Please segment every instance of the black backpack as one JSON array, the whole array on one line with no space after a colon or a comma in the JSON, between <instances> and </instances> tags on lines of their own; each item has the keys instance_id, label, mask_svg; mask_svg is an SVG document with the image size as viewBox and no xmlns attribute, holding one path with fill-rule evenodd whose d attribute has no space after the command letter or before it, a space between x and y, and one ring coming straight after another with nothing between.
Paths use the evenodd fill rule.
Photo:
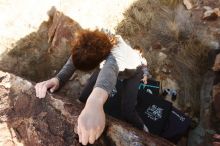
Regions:
<instances>
[{"instance_id":1,"label":"black backpack","mask_svg":"<svg viewBox=\"0 0 220 146\"><path fill-rule=\"evenodd\" d=\"M137 100L138 100L137 104L136 109L140 116L151 133L161 136L175 143L186 133L190 125L191 120L180 111L173 107L171 103L165 100L159 95L160 87L160 82L153 80L148 80L148 82L145 86L141 81L138 88L138 95ZM122 81L118 80L116 86L116 92L113 91L113 95L109 97L104 106L104 109L106 113L116 118L121 119L121 98L117 91L121 90L121 87L123 83ZM98 75L98 71L93 73L88 82L81 94L79 99L83 102L87 102L86 101L93 88L96 81Z\"/></svg>"},{"instance_id":2,"label":"black backpack","mask_svg":"<svg viewBox=\"0 0 220 146\"><path fill-rule=\"evenodd\" d=\"M149 80L147 85L140 83L139 87L138 98L138 102L137 109L141 117L144 121L150 132L152 133L163 137L174 143L177 143L188 131L191 124L191 119L184 114L184 113L172 106L172 105L169 101L165 101L163 97L159 95L160 84L158 81L150 80Z\"/></svg>"},{"instance_id":3,"label":"black backpack","mask_svg":"<svg viewBox=\"0 0 220 146\"><path fill-rule=\"evenodd\" d=\"M159 96L160 83L157 81L149 80L147 84L140 83L139 87L138 96L138 103L136 108L140 116L149 130L149 132L157 135L161 135L166 124L169 118L172 108L172 103L162 99L163 98Z\"/></svg>"}]
</instances>

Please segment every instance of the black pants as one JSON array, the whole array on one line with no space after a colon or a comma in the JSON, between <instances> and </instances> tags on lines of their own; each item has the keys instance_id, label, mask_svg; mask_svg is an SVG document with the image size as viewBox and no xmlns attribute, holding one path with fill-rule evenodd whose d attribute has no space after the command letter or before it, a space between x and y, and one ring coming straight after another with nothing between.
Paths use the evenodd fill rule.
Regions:
<instances>
[{"instance_id":1,"label":"black pants","mask_svg":"<svg viewBox=\"0 0 220 146\"><path fill-rule=\"evenodd\" d=\"M138 87L141 79L142 79L143 75L141 68L138 68L135 74L129 78L127 79L122 80L124 81L117 80L116 89L117 93L114 95L109 97L105 104L104 108L106 113L112 116L126 121L132 124L137 127L137 128L142 129L144 124L142 120L138 114L135 108L137 104ZM86 102L87 99L92 91L97 79L100 70L96 70L91 76L83 90L79 98L81 102Z\"/></svg>"}]
</instances>

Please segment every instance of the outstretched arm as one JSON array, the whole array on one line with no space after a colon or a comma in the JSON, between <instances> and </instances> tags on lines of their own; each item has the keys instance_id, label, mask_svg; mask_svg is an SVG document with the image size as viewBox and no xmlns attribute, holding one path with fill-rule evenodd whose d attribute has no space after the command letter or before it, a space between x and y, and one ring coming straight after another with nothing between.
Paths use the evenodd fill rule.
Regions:
<instances>
[{"instance_id":1,"label":"outstretched arm","mask_svg":"<svg viewBox=\"0 0 220 146\"><path fill-rule=\"evenodd\" d=\"M148 69L147 65L142 64L143 77L142 80L144 84L147 84L147 81L150 74Z\"/></svg>"},{"instance_id":2,"label":"outstretched arm","mask_svg":"<svg viewBox=\"0 0 220 146\"><path fill-rule=\"evenodd\" d=\"M50 89L51 92L53 92L63 85L71 76L74 73L75 69L75 68L72 61L72 57L70 57L59 73L58 72L57 76L50 79L36 84L35 88L36 92L36 96L40 98L44 98L46 95L47 90Z\"/></svg>"},{"instance_id":3,"label":"outstretched arm","mask_svg":"<svg viewBox=\"0 0 220 146\"><path fill-rule=\"evenodd\" d=\"M58 79L60 83L60 87L69 80L69 79L72 75L76 69L74 65L72 60L72 56L70 56L66 63L59 72L56 76Z\"/></svg>"},{"instance_id":4,"label":"outstretched arm","mask_svg":"<svg viewBox=\"0 0 220 146\"><path fill-rule=\"evenodd\" d=\"M119 71L119 68L117 62L115 58L111 53L106 60L105 64L104 64L102 69L101 69L96 82L95 86L96 87L94 88L99 87L103 89L108 93L106 94L110 94L113 89L114 88L116 84Z\"/></svg>"},{"instance_id":5,"label":"outstretched arm","mask_svg":"<svg viewBox=\"0 0 220 146\"><path fill-rule=\"evenodd\" d=\"M78 119L78 127L77 129L79 137L79 141L84 145L88 143L93 144L95 140L99 138L99 137L102 133L105 127L105 116L103 108L103 106L107 99L110 92L111 92L115 85L117 80L118 71L119 71L115 58L111 55L110 54L106 61L98 76L95 86L87 101L85 106L80 115Z\"/></svg>"}]
</instances>

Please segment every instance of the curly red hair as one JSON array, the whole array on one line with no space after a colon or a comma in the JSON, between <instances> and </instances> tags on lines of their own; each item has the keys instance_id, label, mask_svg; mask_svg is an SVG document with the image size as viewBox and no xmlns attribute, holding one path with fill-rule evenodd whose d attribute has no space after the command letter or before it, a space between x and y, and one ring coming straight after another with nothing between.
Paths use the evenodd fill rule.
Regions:
<instances>
[{"instance_id":1,"label":"curly red hair","mask_svg":"<svg viewBox=\"0 0 220 146\"><path fill-rule=\"evenodd\" d=\"M111 41L108 36L104 33L98 30L93 31L87 30L79 30L81 31L77 32L76 38L73 42L72 40L72 58L74 66L78 69L84 71L88 71L93 69L99 65L110 53L110 52L113 47L113 43L112 45Z\"/></svg>"}]
</instances>

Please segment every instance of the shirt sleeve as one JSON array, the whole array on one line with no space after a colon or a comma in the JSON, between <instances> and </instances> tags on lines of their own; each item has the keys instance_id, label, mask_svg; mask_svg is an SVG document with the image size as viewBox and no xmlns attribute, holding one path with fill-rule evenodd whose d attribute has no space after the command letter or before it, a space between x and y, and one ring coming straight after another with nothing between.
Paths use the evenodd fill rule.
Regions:
<instances>
[{"instance_id":1,"label":"shirt sleeve","mask_svg":"<svg viewBox=\"0 0 220 146\"><path fill-rule=\"evenodd\" d=\"M58 79L60 83L60 86L64 85L69 79L75 71L76 69L74 65L72 60L72 56L71 55L65 64L56 76Z\"/></svg>"},{"instance_id":2,"label":"shirt sleeve","mask_svg":"<svg viewBox=\"0 0 220 146\"><path fill-rule=\"evenodd\" d=\"M143 76L149 76L150 75L149 70L147 66L147 62L145 58L143 58L140 54L141 66L143 72Z\"/></svg>"},{"instance_id":3,"label":"shirt sleeve","mask_svg":"<svg viewBox=\"0 0 220 146\"><path fill-rule=\"evenodd\" d=\"M107 58L105 63L100 71L99 75L98 76L96 83L94 87L99 87L103 89L109 94L111 93L111 92L114 88L116 84L119 71L119 70L116 59L115 58L111 53Z\"/></svg>"},{"instance_id":4,"label":"shirt sleeve","mask_svg":"<svg viewBox=\"0 0 220 146\"><path fill-rule=\"evenodd\" d=\"M149 76L150 74L147 66L142 64L143 77L144 76Z\"/></svg>"}]
</instances>

